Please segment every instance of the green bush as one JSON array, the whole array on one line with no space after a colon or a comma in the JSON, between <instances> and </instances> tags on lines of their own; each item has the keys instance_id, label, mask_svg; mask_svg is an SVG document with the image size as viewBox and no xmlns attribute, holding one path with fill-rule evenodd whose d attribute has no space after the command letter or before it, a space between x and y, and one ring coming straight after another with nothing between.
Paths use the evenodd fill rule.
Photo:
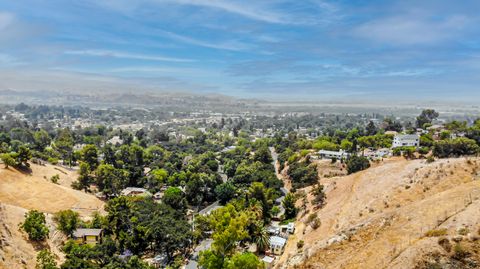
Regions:
<instances>
[{"instance_id":1,"label":"green bush","mask_svg":"<svg viewBox=\"0 0 480 269\"><path fill-rule=\"evenodd\" d=\"M40 212L36 210L31 210L25 214L25 221L19 227L27 233L30 240L41 241L45 239L48 235L49 231L46 225L46 221L44 213Z\"/></svg>"},{"instance_id":2,"label":"green bush","mask_svg":"<svg viewBox=\"0 0 480 269\"><path fill-rule=\"evenodd\" d=\"M54 165L58 164L58 160L59 162L58 158L50 157L49 156L48 161L49 163L53 165Z\"/></svg>"},{"instance_id":3,"label":"green bush","mask_svg":"<svg viewBox=\"0 0 480 269\"><path fill-rule=\"evenodd\" d=\"M349 158L347 162L347 170L348 174L351 174L360 171L364 170L370 167L370 163L368 159L366 157L360 156L353 156Z\"/></svg>"}]
</instances>

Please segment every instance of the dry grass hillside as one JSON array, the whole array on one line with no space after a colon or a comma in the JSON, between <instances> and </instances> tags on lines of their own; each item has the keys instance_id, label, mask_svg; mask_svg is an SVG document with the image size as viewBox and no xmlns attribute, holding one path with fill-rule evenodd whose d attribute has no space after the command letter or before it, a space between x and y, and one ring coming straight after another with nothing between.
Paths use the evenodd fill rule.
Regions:
<instances>
[{"instance_id":1,"label":"dry grass hillside","mask_svg":"<svg viewBox=\"0 0 480 269\"><path fill-rule=\"evenodd\" d=\"M76 172L50 165L43 166L32 164L30 173L20 172L12 168L6 169L0 167L0 268L35 268L35 261L37 252L44 248L48 248L57 255L58 259L62 261L62 253L58 250L64 239L63 235L55 229L51 214L61 210L71 209L78 212L85 220L95 211L102 211L104 203L92 195L72 189L68 186L77 178ZM25 233L19 231L19 225L24 219L24 213L31 209L35 209L46 213L50 234L46 243L40 244L29 241ZM61 178L56 185L50 181L51 177L56 174Z\"/></svg>"},{"instance_id":2,"label":"dry grass hillside","mask_svg":"<svg viewBox=\"0 0 480 269\"><path fill-rule=\"evenodd\" d=\"M48 166L32 165L32 173L22 173L12 168L6 169L0 168L0 202L6 203L28 209L36 209L48 213L54 213L60 210L71 209L78 211L83 216L89 216L92 212L103 208L103 202L92 195L70 188L70 183L78 177L75 172L49 165ZM59 184L51 183L50 178L57 173L60 177Z\"/></svg>"},{"instance_id":3,"label":"dry grass hillside","mask_svg":"<svg viewBox=\"0 0 480 269\"><path fill-rule=\"evenodd\" d=\"M284 254L280 259L277 268L429 268L431 264L440 266L454 264L454 267L430 267L434 268L480 268L480 263L477 239L480 226L480 182L478 174L480 170L480 159L471 158L445 159L428 164L423 160L408 161L401 158L392 158L374 166L369 169L352 175L326 178L320 180L326 186L327 202L323 208L316 210L309 204L297 222L297 231L289 240ZM322 223L316 230L305 224L308 217L315 211ZM470 252L465 260L455 259L458 248ZM440 230L444 237L426 237L425 233ZM298 249L296 244L300 239L306 243L303 249ZM447 242L451 245L451 249L442 247Z\"/></svg>"}]
</instances>

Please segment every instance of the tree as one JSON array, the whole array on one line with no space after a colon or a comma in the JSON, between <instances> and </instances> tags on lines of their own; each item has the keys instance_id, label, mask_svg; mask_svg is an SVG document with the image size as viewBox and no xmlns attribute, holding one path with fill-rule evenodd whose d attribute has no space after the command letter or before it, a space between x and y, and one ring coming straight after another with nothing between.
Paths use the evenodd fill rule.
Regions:
<instances>
[{"instance_id":1,"label":"tree","mask_svg":"<svg viewBox=\"0 0 480 269\"><path fill-rule=\"evenodd\" d=\"M151 221L149 221L147 225L148 231L148 236L152 238L155 248L155 252L166 253L168 258L171 259L176 252L184 253L189 245L192 239L191 227L183 215L179 216L179 213L164 205L159 205L151 215Z\"/></svg>"},{"instance_id":2,"label":"tree","mask_svg":"<svg viewBox=\"0 0 480 269\"><path fill-rule=\"evenodd\" d=\"M220 203L225 204L233 198L235 198L234 197L236 193L236 189L234 185L230 182L225 182L215 187L215 193L220 201Z\"/></svg>"},{"instance_id":3,"label":"tree","mask_svg":"<svg viewBox=\"0 0 480 269\"><path fill-rule=\"evenodd\" d=\"M272 158L269 150L266 144L265 146L261 146L258 150L256 150L254 157L254 161L258 161L267 164L272 163L273 159Z\"/></svg>"},{"instance_id":4,"label":"tree","mask_svg":"<svg viewBox=\"0 0 480 269\"><path fill-rule=\"evenodd\" d=\"M36 265L35 269L57 269L57 264L55 258L55 257L49 250L45 249L39 252L36 259Z\"/></svg>"},{"instance_id":5,"label":"tree","mask_svg":"<svg viewBox=\"0 0 480 269\"><path fill-rule=\"evenodd\" d=\"M294 195L292 193L288 193L282 202L283 206L285 210L285 219L290 219L295 218L297 213L297 209L295 206L296 199Z\"/></svg>"},{"instance_id":6,"label":"tree","mask_svg":"<svg viewBox=\"0 0 480 269\"><path fill-rule=\"evenodd\" d=\"M41 241L45 239L48 235L49 231L46 225L46 221L44 213L40 212L36 210L31 210L25 214L25 220L20 226L21 229L25 231L28 235L30 240L37 241Z\"/></svg>"},{"instance_id":7,"label":"tree","mask_svg":"<svg viewBox=\"0 0 480 269\"><path fill-rule=\"evenodd\" d=\"M347 170L348 174L351 174L359 171L364 170L370 167L370 163L368 159L366 157L360 156L353 156L349 158L347 162Z\"/></svg>"},{"instance_id":8,"label":"tree","mask_svg":"<svg viewBox=\"0 0 480 269\"><path fill-rule=\"evenodd\" d=\"M91 144L89 144L82 148L80 152L81 160L89 165L90 170L92 171L96 169L99 163L98 160L98 151L96 146Z\"/></svg>"},{"instance_id":9,"label":"tree","mask_svg":"<svg viewBox=\"0 0 480 269\"><path fill-rule=\"evenodd\" d=\"M5 168L9 168L9 166L13 166L15 165L15 161L11 154L7 153L4 153L0 155L0 157L5 166Z\"/></svg>"},{"instance_id":10,"label":"tree","mask_svg":"<svg viewBox=\"0 0 480 269\"><path fill-rule=\"evenodd\" d=\"M32 158L32 154L29 148L23 145L18 148L18 152L15 154L16 164L17 166L24 165L28 167L29 166L28 161Z\"/></svg>"},{"instance_id":11,"label":"tree","mask_svg":"<svg viewBox=\"0 0 480 269\"><path fill-rule=\"evenodd\" d=\"M480 148L474 140L467 138L461 137L455 139L441 140L434 143L433 150L433 155L440 158L455 157L466 155L474 155L480 153Z\"/></svg>"},{"instance_id":12,"label":"tree","mask_svg":"<svg viewBox=\"0 0 480 269\"><path fill-rule=\"evenodd\" d=\"M238 253L234 255L234 256L230 258L225 267L228 269L240 269L238 268L247 269L260 269L264 268L264 265L262 261L260 261L258 257L252 253L247 252L245 253Z\"/></svg>"},{"instance_id":13,"label":"tree","mask_svg":"<svg viewBox=\"0 0 480 269\"><path fill-rule=\"evenodd\" d=\"M72 165L73 157L73 150L74 140L71 132L70 129L66 128L61 130L60 130L55 141L54 142L54 147L61 155L64 163L67 161L70 166Z\"/></svg>"},{"instance_id":14,"label":"tree","mask_svg":"<svg viewBox=\"0 0 480 269\"><path fill-rule=\"evenodd\" d=\"M91 173L90 167L87 163L83 162L80 163L79 176L76 182L72 183L72 187L76 189L87 191L89 189L91 182L92 184L93 179L90 173Z\"/></svg>"},{"instance_id":15,"label":"tree","mask_svg":"<svg viewBox=\"0 0 480 269\"><path fill-rule=\"evenodd\" d=\"M168 177L168 171L162 168L160 169L155 169L151 171L150 170L148 181L149 188L154 189L158 189L160 188L162 184L166 183L166 181Z\"/></svg>"},{"instance_id":16,"label":"tree","mask_svg":"<svg viewBox=\"0 0 480 269\"><path fill-rule=\"evenodd\" d=\"M98 187L100 191L102 191L104 195L108 198L112 197L120 193L120 191L126 187L128 180L128 172L122 169L117 169L110 164L102 164L97 167L95 174L95 180Z\"/></svg>"},{"instance_id":17,"label":"tree","mask_svg":"<svg viewBox=\"0 0 480 269\"><path fill-rule=\"evenodd\" d=\"M185 197L183 192L180 188L176 187L169 187L165 192L163 197L162 200L165 204L171 207L176 210L183 212L186 210L187 205Z\"/></svg>"},{"instance_id":18,"label":"tree","mask_svg":"<svg viewBox=\"0 0 480 269\"><path fill-rule=\"evenodd\" d=\"M65 210L57 212L54 216L54 220L57 224L58 225L58 229L68 236L71 237L76 229L78 224L80 221L79 214L69 209L70 210Z\"/></svg>"},{"instance_id":19,"label":"tree","mask_svg":"<svg viewBox=\"0 0 480 269\"><path fill-rule=\"evenodd\" d=\"M378 132L378 128L376 126L373 121L369 121L369 122L366 127L366 134L369 135L374 135Z\"/></svg>"},{"instance_id":20,"label":"tree","mask_svg":"<svg viewBox=\"0 0 480 269\"><path fill-rule=\"evenodd\" d=\"M254 226L254 230L251 236L254 243L256 243L257 249L258 252L263 253L269 246L270 238L269 234L267 230L262 224L260 221L256 221Z\"/></svg>"},{"instance_id":21,"label":"tree","mask_svg":"<svg viewBox=\"0 0 480 269\"><path fill-rule=\"evenodd\" d=\"M314 197L312 202L318 205L323 205L324 202L326 198L323 185L319 184L318 184L312 189L311 193L312 193Z\"/></svg>"},{"instance_id":22,"label":"tree","mask_svg":"<svg viewBox=\"0 0 480 269\"><path fill-rule=\"evenodd\" d=\"M416 124L418 128L425 128L426 126L426 124L431 124L433 120L439 117L439 113L432 109L426 109L421 112L421 113L416 119Z\"/></svg>"},{"instance_id":23,"label":"tree","mask_svg":"<svg viewBox=\"0 0 480 269\"><path fill-rule=\"evenodd\" d=\"M48 146L50 145L51 141L50 135L45 130L41 129L40 130L35 132L33 135L34 139L35 149L41 152Z\"/></svg>"}]
</instances>

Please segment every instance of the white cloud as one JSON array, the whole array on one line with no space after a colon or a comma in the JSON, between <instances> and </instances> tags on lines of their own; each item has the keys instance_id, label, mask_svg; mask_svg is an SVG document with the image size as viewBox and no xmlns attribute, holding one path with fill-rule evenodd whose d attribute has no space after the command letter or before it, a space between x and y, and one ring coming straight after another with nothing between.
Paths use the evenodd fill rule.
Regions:
<instances>
[{"instance_id":1,"label":"white cloud","mask_svg":"<svg viewBox=\"0 0 480 269\"><path fill-rule=\"evenodd\" d=\"M180 62L192 62L195 60L189 59L180 58L176 58L161 56L157 56L141 54L134 54L130 53L107 50L86 49L88 50L72 50L64 52L65 54L76 55L96 56L101 57L110 57L117 58L132 59L152 61Z\"/></svg>"},{"instance_id":2,"label":"white cloud","mask_svg":"<svg viewBox=\"0 0 480 269\"><path fill-rule=\"evenodd\" d=\"M397 16L379 19L368 22L354 29L355 35L379 42L396 45L406 45L433 44L451 39L457 35L459 31L465 28L469 21L467 17L463 16L451 16L441 20L437 20L424 17L418 14L411 14L404 16Z\"/></svg>"}]
</instances>

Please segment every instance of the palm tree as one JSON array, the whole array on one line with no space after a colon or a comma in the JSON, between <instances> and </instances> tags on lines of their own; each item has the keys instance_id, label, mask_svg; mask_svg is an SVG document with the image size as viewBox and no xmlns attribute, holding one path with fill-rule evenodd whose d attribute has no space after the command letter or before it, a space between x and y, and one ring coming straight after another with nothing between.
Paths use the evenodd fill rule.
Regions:
<instances>
[{"instance_id":1,"label":"palm tree","mask_svg":"<svg viewBox=\"0 0 480 269\"><path fill-rule=\"evenodd\" d=\"M262 225L260 221L255 222L255 230L253 234L252 235L252 240L257 246L257 252L262 253L269 247L270 240L270 236L266 228Z\"/></svg>"}]
</instances>

